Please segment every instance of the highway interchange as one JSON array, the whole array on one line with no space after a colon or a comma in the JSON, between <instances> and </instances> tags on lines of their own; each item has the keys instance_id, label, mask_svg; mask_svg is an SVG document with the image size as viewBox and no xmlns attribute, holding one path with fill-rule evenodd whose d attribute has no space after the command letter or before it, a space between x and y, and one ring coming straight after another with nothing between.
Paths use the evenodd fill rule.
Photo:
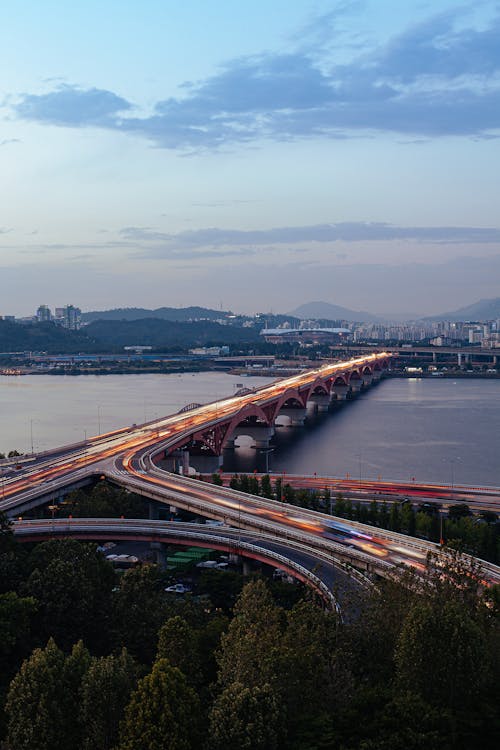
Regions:
<instances>
[{"instance_id":1,"label":"highway interchange","mask_svg":"<svg viewBox=\"0 0 500 750\"><path fill-rule=\"evenodd\" d=\"M334 379L388 360L387 352L329 365L272 383L245 395L232 397L179 414L165 417L143 425L135 425L94 437L85 442L34 456L33 460L0 466L0 509L15 518L34 507L60 498L64 490L90 481L100 476L158 502L190 510L198 515L221 520L226 526L237 527L241 542L243 533L252 533L254 542L265 539L279 545L282 552L299 547L312 558L306 564L310 567L326 559L343 571L347 569L357 576L367 573L384 575L401 563L423 570L428 552L438 549L434 544L353 522L335 518L272 500L267 500L166 472L157 466L157 457L190 439L196 432L234 420L249 407L264 408L291 393L307 392L315 383L332 383ZM500 568L485 562L484 577L487 582L500 582ZM125 522L121 533L127 534Z\"/></svg>"}]
</instances>

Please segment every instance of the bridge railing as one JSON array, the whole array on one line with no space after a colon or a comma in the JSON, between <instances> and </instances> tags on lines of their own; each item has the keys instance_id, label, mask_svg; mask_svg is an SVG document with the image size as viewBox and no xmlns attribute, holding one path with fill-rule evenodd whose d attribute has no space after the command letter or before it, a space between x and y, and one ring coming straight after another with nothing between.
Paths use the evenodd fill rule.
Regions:
<instances>
[{"instance_id":1,"label":"bridge railing","mask_svg":"<svg viewBox=\"0 0 500 750\"><path fill-rule=\"evenodd\" d=\"M234 554L246 551L269 559L295 571L298 575L310 583L330 605L335 610L340 614L340 610L337 600L331 591L321 579L301 564L271 549L265 548L240 539L236 540L220 531L217 535L205 531L193 524L182 524L182 528L166 527L165 522L158 522L117 519L74 519L70 520L62 519L42 521L38 519L33 521L19 521L14 523L14 530L17 535L24 536L30 536L38 530L42 534L48 532L62 535L80 533L92 533L97 531L113 533L118 528L126 529L130 533L138 533L146 535L151 533L171 537L185 538L189 534L206 544L220 544L221 538Z\"/></svg>"}]
</instances>

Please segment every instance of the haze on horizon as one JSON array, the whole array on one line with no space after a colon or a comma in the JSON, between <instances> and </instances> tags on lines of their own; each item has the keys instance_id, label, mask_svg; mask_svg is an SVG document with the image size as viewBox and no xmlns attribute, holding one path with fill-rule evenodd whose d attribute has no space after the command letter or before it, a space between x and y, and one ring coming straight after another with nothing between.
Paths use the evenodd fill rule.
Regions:
<instances>
[{"instance_id":1,"label":"haze on horizon","mask_svg":"<svg viewBox=\"0 0 500 750\"><path fill-rule=\"evenodd\" d=\"M0 314L28 315L41 303L60 305L71 302L85 309L203 305L249 313L267 309L283 313L313 299L375 313L434 314L500 295L499 147L500 119L500 8L497 2L362 0L283 0L209 4L199 0L183 4L153 0L89 1L66 8L54 0L20 0L12 11L2 10L2 63L0 73Z\"/></svg>"}]
</instances>

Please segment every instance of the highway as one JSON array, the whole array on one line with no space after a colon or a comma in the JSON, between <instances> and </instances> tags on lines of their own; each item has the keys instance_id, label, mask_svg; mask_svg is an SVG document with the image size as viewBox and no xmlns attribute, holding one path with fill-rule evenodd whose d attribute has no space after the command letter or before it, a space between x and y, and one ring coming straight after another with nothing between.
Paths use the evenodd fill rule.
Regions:
<instances>
[{"instance_id":1,"label":"highway","mask_svg":"<svg viewBox=\"0 0 500 750\"><path fill-rule=\"evenodd\" d=\"M328 488L333 499L336 493L341 493L344 497L348 497L366 502L374 499L380 502L396 502L408 499L415 503L422 502L432 502L444 508L463 502L470 506L473 511L483 511L500 512L500 487L478 487L463 485L447 485L427 483L357 479L347 477L343 478L330 476L304 475L296 475L285 472L271 473L269 475L273 483L278 479L296 489L306 489L315 490L320 493ZM229 485L233 473L220 473L224 485ZM264 475L255 473L252 475L261 480Z\"/></svg>"},{"instance_id":2,"label":"highway","mask_svg":"<svg viewBox=\"0 0 500 750\"><path fill-rule=\"evenodd\" d=\"M203 430L215 430L235 423L251 410L264 414L265 409L276 411L289 398L306 399L315 387L330 387L337 377L349 377L388 361L388 354L381 353L329 365L272 383L242 396L235 396L182 413L165 417L143 425L128 427L95 437L83 443L40 456L20 469L10 468L0 480L0 508L13 517L60 494L64 487L91 480L93 476L104 476L117 484L159 502L186 508L200 515L219 519L242 530L269 535L276 541L292 547L297 544L305 545L320 558L326 555L344 565L353 565L365 572L386 575L396 566L402 563L423 571L428 551L437 550L436 545L353 522L331 517L271 500L266 500L165 472L157 466L157 456L189 441ZM500 568L485 563L485 579L489 582L500 582Z\"/></svg>"},{"instance_id":3,"label":"highway","mask_svg":"<svg viewBox=\"0 0 500 750\"><path fill-rule=\"evenodd\" d=\"M344 596L351 594L354 582L363 587L371 587L371 581L365 576L332 559L330 555L318 555L317 551L304 545L277 542L272 536L261 533L237 530L228 526L208 527L204 524L169 522L154 520L112 519L67 519L41 520L14 521L14 532L18 540L32 542L61 537L96 541L101 540L156 542L172 545L197 546L228 552L234 555L248 557L280 569L315 589L331 608L341 607Z\"/></svg>"}]
</instances>

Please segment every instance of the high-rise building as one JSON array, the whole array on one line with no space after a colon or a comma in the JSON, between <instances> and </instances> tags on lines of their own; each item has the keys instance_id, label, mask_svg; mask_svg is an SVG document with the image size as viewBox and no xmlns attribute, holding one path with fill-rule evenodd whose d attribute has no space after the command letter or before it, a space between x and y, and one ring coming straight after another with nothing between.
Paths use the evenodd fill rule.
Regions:
<instances>
[{"instance_id":1,"label":"high-rise building","mask_svg":"<svg viewBox=\"0 0 500 750\"><path fill-rule=\"evenodd\" d=\"M79 330L81 323L81 310L73 305L66 305L63 309L63 326L71 330Z\"/></svg>"},{"instance_id":2,"label":"high-rise building","mask_svg":"<svg viewBox=\"0 0 500 750\"><path fill-rule=\"evenodd\" d=\"M50 308L46 305L40 305L36 312L36 319L38 323L44 322L48 322L52 320L52 314Z\"/></svg>"}]
</instances>

